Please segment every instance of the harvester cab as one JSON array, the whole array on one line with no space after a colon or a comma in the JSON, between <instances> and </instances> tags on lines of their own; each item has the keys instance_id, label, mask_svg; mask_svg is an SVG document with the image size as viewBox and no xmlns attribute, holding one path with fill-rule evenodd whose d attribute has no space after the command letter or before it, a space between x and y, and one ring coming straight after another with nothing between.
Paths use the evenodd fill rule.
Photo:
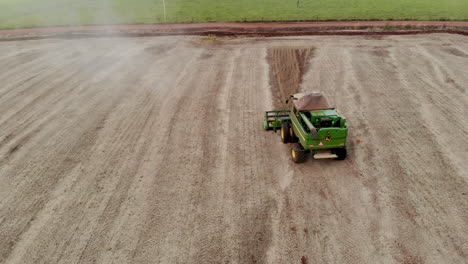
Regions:
<instances>
[{"instance_id":1,"label":"harvester cab","mask_svg":"<svg viewBox=\"0 0 468 264\"><path fill-rule=\"evenodd\" d=\"M305 162L307 156L310 152L315 159L332 158L339 160L345 159L347 154L346 147L346 143L348 132L346 125L346 118L339 113L334 107L330 106L324 96L319 93L313 93L305 94L304 93L291 95L286 101L287 105L292 100L288 110L267 111L265 115L264 124L264 130L280 130L283 143L287 143L291 145L291 156L293 161L297 163Z\"/></svg>"}]
</instances>

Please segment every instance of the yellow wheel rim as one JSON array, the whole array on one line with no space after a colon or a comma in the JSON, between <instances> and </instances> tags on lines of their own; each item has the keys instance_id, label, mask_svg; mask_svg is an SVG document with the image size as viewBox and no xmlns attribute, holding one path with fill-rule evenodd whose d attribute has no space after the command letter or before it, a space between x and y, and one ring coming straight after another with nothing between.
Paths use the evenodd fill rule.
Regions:
<instances>
[{"instance_id":1,"label":"yellow wheel rim","mask_svg":"<svg viewBox=\"0 0 468 264\"><path fill-rule=\"evenodd\" d=\"M289 132L290 132L291 137L295 136L294 135L294 133L292 127L291 127Z\"/></svg>"},{"instance_id":2,"label":"yellow wheel rim","mask_svg":"<svg viewBox=\"0 0 468 264\"><path fill-rule=\"evenodd\" d=\"M281 138L284 139L284 133L285 135L284 130L284 129L281 129Z\"/></svg>"},{"instance_id":3,"label":"yellow wheel rim","mask_svg":"<svg viewBox=\"0 0 468 264\"><path fill-rule=\"evenodd\" d=\"M296 158L296 153L294 149L291 149L292 153L292 157L295 158Z\"/></svg>"}]
</instances>

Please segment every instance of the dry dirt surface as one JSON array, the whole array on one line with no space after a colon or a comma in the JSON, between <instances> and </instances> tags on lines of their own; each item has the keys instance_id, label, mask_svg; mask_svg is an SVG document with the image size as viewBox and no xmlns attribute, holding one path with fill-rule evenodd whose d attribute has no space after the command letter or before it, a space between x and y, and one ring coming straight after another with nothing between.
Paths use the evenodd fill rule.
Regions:
<instances>
[{"instance_id":1,"label":"dry dirt surface","mask_svg":"<svg viewBox=\"0 0 468 264\"><path fill-rule=\"evenodd\" d=\"M92 31L111 30L205 30L232 29L255 30L255 29L268 30L295 29L304 29L313 28L317 29L348 28L377 27L391 26L392 27L403 27L407 26L416 27L445 27L468 28L468 21L321 21L317 22L220 22L198 23L172 24L151 24L117 25L76 26L16 29L10 29L0 30L0 34L23 33L46 32Z\"/></svg>"},{"instance_id":2,"label":"dry dirt surface","mask_svg":"<svg viewBox=\"0 0 468 264\"><path fill-rule=\"evenodd\" d=\"M448 33L468 36L468 21L323 21L321 22L220 22L177 24L148 24L114 25L77 26L57 27L8 29L0 31L0 41L31 40L54 38L66 38L64 39L99 37L134 37L167 36L198 35L235 36L275 37L283 36L345 35L349 36L360 35L407 35L437 33Z\"/></svg>"},{"instance_id":3,"label":"dry dirt surface","mask_svg":"<svg viewBox=\"0 0 468 264\"><path fill-rule=\"evenodd\" d=\"M331 36L217 39L183 36L177 37L58 39L0 42L0 263L360 263L467 263L468 199L467 131L468 37L449 33L411 36L349 37ZM263 112L281 103L280 94L291 91L322 91L348 119L350 131L348 160L309 160L303 164L293 164L289 157L289 147L282 144L277 134L262 130Z\"/></svg>"}]
</instances>

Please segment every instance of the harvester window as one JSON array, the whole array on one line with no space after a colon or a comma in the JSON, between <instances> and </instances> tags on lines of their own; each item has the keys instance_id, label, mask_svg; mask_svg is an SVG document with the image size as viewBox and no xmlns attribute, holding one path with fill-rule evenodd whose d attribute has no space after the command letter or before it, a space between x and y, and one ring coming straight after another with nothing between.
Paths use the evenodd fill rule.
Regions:
<instances>
[{"instance_id":1,"label":"harvester window","mask_svg":"<svg viewBox=\"0 0 468 264\"><path fill-rule=\"evenodd\" d=\"M334 123L334 127L341 127L341 118L339 118L335 120Z\"/></svg>"},{"instance_id":2,"label":"harvester window","mask_svg":"<svg viewBox=\"0 0 468 264\"><path fill-rule=\"evenodd\" d=\"M324 117L325 118L321 118L320 121L320 127L331 127L332 125L332 121L334 121L330 118Z\"/></svg>"}]
</instances>

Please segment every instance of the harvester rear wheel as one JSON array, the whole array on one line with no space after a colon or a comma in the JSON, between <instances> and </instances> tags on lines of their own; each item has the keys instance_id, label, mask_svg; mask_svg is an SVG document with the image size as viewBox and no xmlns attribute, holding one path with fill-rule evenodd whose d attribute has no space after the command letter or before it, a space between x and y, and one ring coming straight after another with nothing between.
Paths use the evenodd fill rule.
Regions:
<instances>
[{"instance_id":1,"label":"harvester rear wheel","mask_svg":"<svg viewBox=\"0 0 468 264\"><path fill-rule=\"evenodd\" d=\"M290 124L287 122L283 122L281 128L281 138L283 143L289 143L291 142L290 131L289 132Z\"/></svg>"},{"instance_id":2,"label":"harvester rear wheel","mask_svg":"<svg viewBox=\"0 0 468 264\"><path fill-rule=\"evenodd\" d=\"M295 144L292 144L291 153L291 155L293 162L298 163L302 163L306 161L307 159L307 153L304 149L301 144L297 143L293 143Z\"/></svg>"},{"instance_id":3,"label":"harvester rear wheel","mask_svg":"<svg viewBox=\"0 0 468 264\"><path fill-rule=\"evenodd\" d=\"M342 160L346 159L347 154L347 150L344 148L337 148L339 149L335 149L334 152L338 157L334 159L337 160Z\"/></svg>"},{"instance_id":4,"label":"harvester rear wheel","mask_svg":"<svg viewBox=\"0 0 468 264\"><path fill-rule=\"evenodd\" d=\"M299 141L299 140L296 136L294 132L294 130L292 126L290 126L289 129L290 138L291 142L295 143Z\"/></svg>"}]
</instances>

